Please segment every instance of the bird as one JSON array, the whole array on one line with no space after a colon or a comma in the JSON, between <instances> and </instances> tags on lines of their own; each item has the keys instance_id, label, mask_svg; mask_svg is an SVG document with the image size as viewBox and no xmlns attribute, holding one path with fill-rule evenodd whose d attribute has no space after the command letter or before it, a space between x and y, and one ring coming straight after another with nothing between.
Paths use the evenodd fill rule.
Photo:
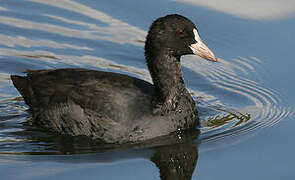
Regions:
<instances>
[{"instance_id":1,"label":"bird","mask_svg":"<svg viewBox=\"0 0 295 180\"><path fill-rule=\"evenodd\" d=\"M32 117L32 124L58 134L73 136L84 136L107 143L113 143L117 144L141 142L170 134L179 131L196 128L199 124L198 113L195 102L186 87L183 79L180 61L180 56L191 54L197 55L211 61L217 61L216 56L203 42L194 23L184 16L177 14L171 14L156 19L149 28L144 47L146 61L153 83L123 74L78 68L49 69L37 70L27 70L25 76L11 75L13 84L29 107Z\"/></svg>"}]
</instances>

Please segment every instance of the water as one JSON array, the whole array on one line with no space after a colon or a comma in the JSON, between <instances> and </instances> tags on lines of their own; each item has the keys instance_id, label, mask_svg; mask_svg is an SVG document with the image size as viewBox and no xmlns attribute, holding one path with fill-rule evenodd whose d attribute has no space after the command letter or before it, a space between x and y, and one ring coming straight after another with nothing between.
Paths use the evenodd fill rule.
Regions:
<instances>
[{"instance_id":1,"label":"water","mask_svg":"<svg viewBox=\"0 0 295 180\"><path fill-rule=\"evenodd\" d=\"M293 30L295 26L295 9L294 2L290 0L280 1L230 1L226 3L183 0L171 1L167 0L140 2L131 0L127 1L53 1L32 0L28 1L5 0L0 3L0 179L80 179L86 177L90 179L159 179L161 174L162 179L188 179L191 174L193 179L276 179L280 178L293 179L295 175L293 170L295 159L293 155L295 148L293 137L295 97L294 74L294 59L292 49L295 45ZM21 74L27 69L39 69L73 67L78 67L123 73L149 81L151 80L145 64L143 47L147 29L155 18L171 13L178 13L186 16L196 23L203 39L219 58L219 62L215 63L209 62L195 56L182 56L184 78L189 89L197 102L201 120L200 133L194 132L165 137L153 142L137 145L113 146L90 142L84 139L59 136L31 126L27 121L30 117L27 107L9 79L9 74Z\"/></svg>"}]
</instances>

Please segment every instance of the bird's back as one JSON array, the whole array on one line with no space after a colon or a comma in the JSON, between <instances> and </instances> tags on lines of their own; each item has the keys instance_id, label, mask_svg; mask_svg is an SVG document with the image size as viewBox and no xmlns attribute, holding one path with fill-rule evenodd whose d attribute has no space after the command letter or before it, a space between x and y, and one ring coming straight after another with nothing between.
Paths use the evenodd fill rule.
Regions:
<instances>
[{"instance_id":1,"label":"bird's back","mask_svg":"<svg viewBox=\"0 0 295 180\"><path fill-rule=\"evenodd\" d=\"M152 110L152 97L154 92L153 85L140 79L116 73L81 69L58 69L54 70L49 70L27 71L27 77L17 76L13 75L11 78L14 84L32 110L34 123L52 130L63 134L95 136L106 141L112 142L112 139L121 139L117 136L126 136L134 120L142 119L142 117L150 115Z\"/></svg>"}]
</instances>

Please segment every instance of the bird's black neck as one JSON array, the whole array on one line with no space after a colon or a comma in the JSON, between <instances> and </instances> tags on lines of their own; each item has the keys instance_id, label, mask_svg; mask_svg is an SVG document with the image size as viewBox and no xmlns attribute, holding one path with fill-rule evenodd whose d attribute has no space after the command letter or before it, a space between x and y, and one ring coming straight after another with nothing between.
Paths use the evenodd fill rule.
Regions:
<instances>
[{"instance_id":1,"label":"bird's black neck","mask_svg":"<svg viewBox=\"0 0 295 180\"><path fill-rule=\"evenodd\" d=\"M146 56L147 60L148 67L152 77L156 92L157 97L157 101L161 102L165 102L170 101L176 96L182 94L182 92L186 91L186 90L182 76L182 72L180 62L180 57L176 57L171 54L173 53L171 53L163 51L161 52L157 52L157 54L155 55Z\"/></svg>"}]
</instances>

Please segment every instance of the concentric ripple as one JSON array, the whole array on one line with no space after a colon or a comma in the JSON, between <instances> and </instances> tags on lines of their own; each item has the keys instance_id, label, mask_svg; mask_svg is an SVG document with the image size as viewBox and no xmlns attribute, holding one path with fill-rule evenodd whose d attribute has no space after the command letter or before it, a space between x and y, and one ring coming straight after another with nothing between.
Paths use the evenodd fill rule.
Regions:
<instances>
[{"instance_id":1,"label":"concentric ripple","mask_svg":"<svg viewBox=\"0 0 295 180\"><path fill-rule=\"evenodd\" d=\"M249 133L252 131L274 125L284 118L293 114L290 108L284 105L284 101L278 92L272 89L268 88L262 86L263 80L256 79L256 81L252 80L251 77L260 77L263 70L261 67L261 61L257 58L251 56L251 59L241 58L228 61L219 58L219 63L213 64L200 60L192 61L193 56L188 58L184 58L184 62L185 66L195 71L197 75L202 77L208 83L205 85L201 84L197 87L213 86L214 91L203 91L201 97L197 97L199 93L198 91L194 92L195 98L199 103L202 122L200 139L202 143L226 137L227 136L235 136L241 134ZM211 116L208 112L213 111Z\"/></svg>"}]
</instances>

